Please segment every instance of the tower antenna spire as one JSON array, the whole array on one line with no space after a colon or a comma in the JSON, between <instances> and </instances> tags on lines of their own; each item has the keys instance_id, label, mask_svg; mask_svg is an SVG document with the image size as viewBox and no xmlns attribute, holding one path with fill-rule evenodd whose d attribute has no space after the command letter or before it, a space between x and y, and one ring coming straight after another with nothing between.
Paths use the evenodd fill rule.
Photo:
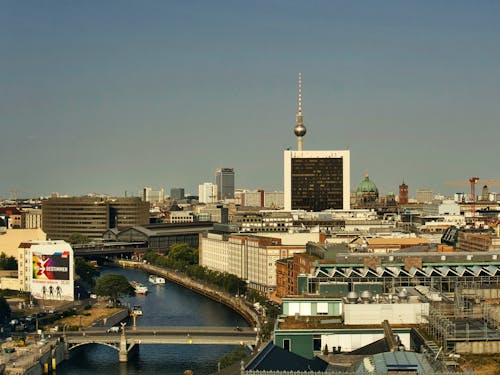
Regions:
<instances>
[{"instance_id":1,"label":"tower antenna spire","mask_svg":"<svg viewBox=\"0 0 500 375\"><path fill-rule=\"evenodd\" d=\"M303 122L302 105L302 75L299 71L298 78L298 108L296 118L296 124L294 128L294 132L297 137L298 143L298 151L302 151L302 144L303 146L302 138L306 133L306 129Z\"/></svg>"},{"instance_id":2,"label":"tower antenna spire","mask_svg":"<svg viewBox=\"0 0 500 375\"><path fill-rule=\"evenodd\" d=\"M297 115L302 115L302 77L301 72L299 72L298 79L298 111Z\"/></svg>"}]
</instances>

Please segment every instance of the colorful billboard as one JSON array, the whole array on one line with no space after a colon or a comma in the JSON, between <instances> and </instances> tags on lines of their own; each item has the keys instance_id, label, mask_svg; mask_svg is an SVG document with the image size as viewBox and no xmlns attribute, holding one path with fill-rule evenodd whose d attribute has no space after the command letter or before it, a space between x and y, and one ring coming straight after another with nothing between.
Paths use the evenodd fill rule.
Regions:
<instances>
[{"instance_id":1,"label":"colorful billboard","mask_svg":"<svg viewBox=\"0 0 500 375\"><path fill-rule=\"evenodd\" d=\"M52 254L45 254L33 252L32 254L33 262L33 279L58 280L69 280L69 251L64 251L62 252L56 252Z\"/></svg>"},{"instance_id":2,"label":"colorful billboard","mask_svg":"<svg viewBox=\"0 0 500 375\"><path fill-rule=\"evenodd\" d=\"M70 245L63 241L49 241L36 244L30 247L32 263L31 278L31 293L36 298L46 300L74 300L73 271L73 252Z\"/></svg>"}]
</instances>

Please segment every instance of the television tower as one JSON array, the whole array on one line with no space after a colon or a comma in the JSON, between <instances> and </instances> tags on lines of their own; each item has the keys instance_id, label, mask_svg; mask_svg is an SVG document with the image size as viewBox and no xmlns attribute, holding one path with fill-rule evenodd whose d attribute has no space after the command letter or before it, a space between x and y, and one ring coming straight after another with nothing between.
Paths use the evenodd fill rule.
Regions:
<instances>
[{"instance_id":1,"label":"television tower","mask_svg":"<svg viewBox=\"0 0 500 375\"><path fill-rule=\"evenodd\" d=\"M302 151L303 147L302 137L306 134L306 129L303 122L302 105L302 77L299 71L298 80L298 110L296 116L296 124L294 128L294 132L297 137L298 143L298 151Z\"/></svg>"}]
</instances>

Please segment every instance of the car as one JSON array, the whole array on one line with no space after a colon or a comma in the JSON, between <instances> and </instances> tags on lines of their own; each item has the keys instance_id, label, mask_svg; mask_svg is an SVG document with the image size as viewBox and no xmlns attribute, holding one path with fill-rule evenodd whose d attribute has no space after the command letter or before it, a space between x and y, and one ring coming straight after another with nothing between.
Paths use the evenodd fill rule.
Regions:
<instances>
[{"instance_id":1,"label":"car","mask_svg":"<svg viewBox=\"0 0 500 375\"><path fill-rule=\"evenodd\" d=\"M109 333L116 333L120 332L120 327L116 326L111 326L113 327L108 328L106 332Z\"/></svg>"}]
</instances>

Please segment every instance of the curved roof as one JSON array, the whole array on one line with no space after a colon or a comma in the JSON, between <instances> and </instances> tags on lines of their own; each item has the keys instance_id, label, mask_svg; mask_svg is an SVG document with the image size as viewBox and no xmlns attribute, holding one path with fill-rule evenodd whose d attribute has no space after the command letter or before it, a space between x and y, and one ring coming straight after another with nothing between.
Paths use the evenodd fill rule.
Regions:
<instances>
[{"instance_id":1,"label":"curved roof","mask_svg":"<svg viewBox=\"0 0 500 375\"><path fill-rule=\"evenodd\" d=\"M374 193L378 194L378 189L374 182L369 179L368 172L365 175L365 179L361 181L357 188L356 193L357 195L361 195L364 193Z\"/></svg>"}]
</instances>

